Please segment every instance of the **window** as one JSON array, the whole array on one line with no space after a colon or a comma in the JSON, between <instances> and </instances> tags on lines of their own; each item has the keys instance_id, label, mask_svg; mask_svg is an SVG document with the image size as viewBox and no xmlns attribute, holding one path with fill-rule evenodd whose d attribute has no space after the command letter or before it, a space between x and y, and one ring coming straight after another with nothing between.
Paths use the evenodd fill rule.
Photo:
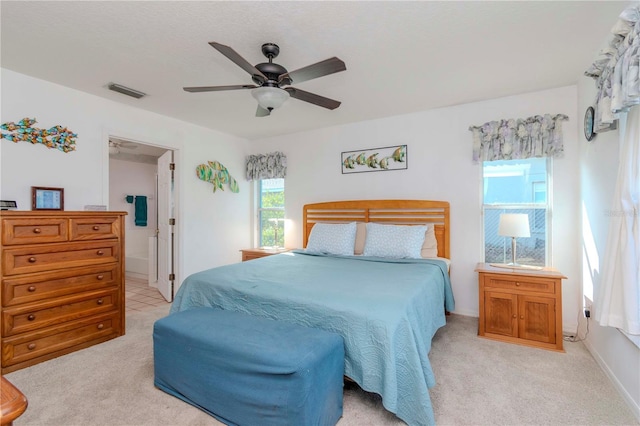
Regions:
<instances>
[{"instance_id":1,"label":"window","mask_svg":"<svg viewBox=\"0 0 640 426\"><path fill-rule=\"evenodd\" d=\"M257 219L258 243L258 247L284 247L284 219L285 215L284 206L284 179L280 178L278 179L263 179L258 181Z\"/></svg>"},{"instance_id":2,"label":"window","mask_svg":"<svg viewBox=\"0 0 640 426\"><path fill-rule=\"evenodd\" d=\"M517 238L517 262L530 265L545 266L550 252L548 241L550 227L549 182L551 158L529 158L516 160L487 161L483 162L483 209L484 261L491 263L507 263L511 261L511 239L498 235L498 226L501 213L528 213L531 234L530 238Z\"/></svg>"}]
</instances>

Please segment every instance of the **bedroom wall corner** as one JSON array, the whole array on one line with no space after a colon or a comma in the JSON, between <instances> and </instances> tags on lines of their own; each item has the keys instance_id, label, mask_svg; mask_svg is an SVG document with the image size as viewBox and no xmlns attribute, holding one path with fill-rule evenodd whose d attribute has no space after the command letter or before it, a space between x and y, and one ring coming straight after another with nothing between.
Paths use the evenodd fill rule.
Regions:
<instances>
[{"instance_id":1,"label":"bedroom wall corner","mask_svg":"<svg viewBox=\"0 0 640 426\"><path fill-rule=\"evenodd\" d=\"M584 337L588 321L589 333L584 344L627 403L640 423L640 348L636 345L620 331L611 327L602 327L596 322L593 304L600 282L600 273L606 247L611 207L619 161L619 131L615 130L598 134L592 141L588 142L581 133L579 144L580 152L580 170L581 236L580 241L581 279L580 294L585 307L591 307L591 318L587 319L580 315L580 335ZM592 106L596 95L595 85L592 79L583 76L578 85L578 111L582 115L588 106Z\"/></svg>"}]
</instances>

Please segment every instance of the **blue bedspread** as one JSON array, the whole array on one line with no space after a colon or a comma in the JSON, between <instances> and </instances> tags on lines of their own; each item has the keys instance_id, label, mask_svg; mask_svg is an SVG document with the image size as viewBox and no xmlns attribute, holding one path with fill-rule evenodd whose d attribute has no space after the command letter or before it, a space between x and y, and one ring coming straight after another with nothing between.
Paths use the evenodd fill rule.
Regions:
<instances>
[{"instance_id":1,"label":"blue bedspread","mask_svg":"<svg viewBox=\"0 0 640 426\"><path fill-rule=\"evenodd\" d=\"M403 259L393 260L359 256L355 257L314 255L299 251L286 253L211 269L191 275L182 283L171 308L171 313L202 306L207 306L242 312L336 332L344 337L345 345L345 374L361 386L364 390L381 394L385 408L410 425L435 424L428 388L435 385L435 379L428 357L432 338L436 331L446 323L444 309L454 310L454 301L446 265L442 261L427 259Z\"/></svg>"}]
</instances>

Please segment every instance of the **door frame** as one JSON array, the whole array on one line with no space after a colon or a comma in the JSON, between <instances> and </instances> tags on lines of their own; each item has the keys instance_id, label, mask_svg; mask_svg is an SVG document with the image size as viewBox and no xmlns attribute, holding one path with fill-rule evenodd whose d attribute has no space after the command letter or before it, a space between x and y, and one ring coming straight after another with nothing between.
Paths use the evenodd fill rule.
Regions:
<instances>
[{"instance_id":1,"label":"door frame","mask_svg":"<svg viewBox=\"0 0 640 426\"><path fill-rule=\"evenodd\" d=\"M103 153L102 175L103 177L102 202L109 210L109 185L110 187L109 164L110 160L109 153L109 138L112 137L125 141L164 149L173 151L173 161L175 165L173 202L174 200L174 214L176 221L174 228L174 271L175 276L174 285L174 292L176 292L182 282L183 261L182 257L184 240L183 237L184 232L183 215L182 183L181 178L182 149L182 144L177 144L172 141L157 141L145 136L135 135L124 131L109 129L104 129L102 137Z\"/></svg>"}]
</instances>

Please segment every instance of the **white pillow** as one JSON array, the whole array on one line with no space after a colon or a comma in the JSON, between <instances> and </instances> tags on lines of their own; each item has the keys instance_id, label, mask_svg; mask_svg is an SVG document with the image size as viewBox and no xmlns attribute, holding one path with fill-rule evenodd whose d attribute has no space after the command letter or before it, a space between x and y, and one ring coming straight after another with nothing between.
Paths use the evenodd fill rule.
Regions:
<instances>
[{"instance_id":1,"label":"white pillow","mask_svg":"<svg viewBox=\"0 0 640 426\"><path fill-rule=\"evenodd\" d=\"M438 257L438 251L437 240L435 236L435 232L434 225L428 225L427 224L428 228L425 234L424 242L421 249L421 257L426 258L433 258Z\"/></svg>"},{"instance_id":2,"label":"white pillow","mask_svg":"<svg viewBox=\"0 0 640 426\"><path fill-rule=\"evenodd\" d=\"M356 222L345 224L339 224L317 223L312 228L307 245L306 251L313 253L344 255L352 256L354 253L354 247L356 232Z\"/></svg>"},{"instance_id":3,"label":"white pillow","mask_svg":"<svg viewBox=\"0 0 640 426\"><path fill-rule=\"evenodd\" d=\"M421 251L427 229L428 226L384 225L373 223L367 223L366 228L366 240L363 255L390 258L421 258Z\"/></svg>"}]
</instances>

